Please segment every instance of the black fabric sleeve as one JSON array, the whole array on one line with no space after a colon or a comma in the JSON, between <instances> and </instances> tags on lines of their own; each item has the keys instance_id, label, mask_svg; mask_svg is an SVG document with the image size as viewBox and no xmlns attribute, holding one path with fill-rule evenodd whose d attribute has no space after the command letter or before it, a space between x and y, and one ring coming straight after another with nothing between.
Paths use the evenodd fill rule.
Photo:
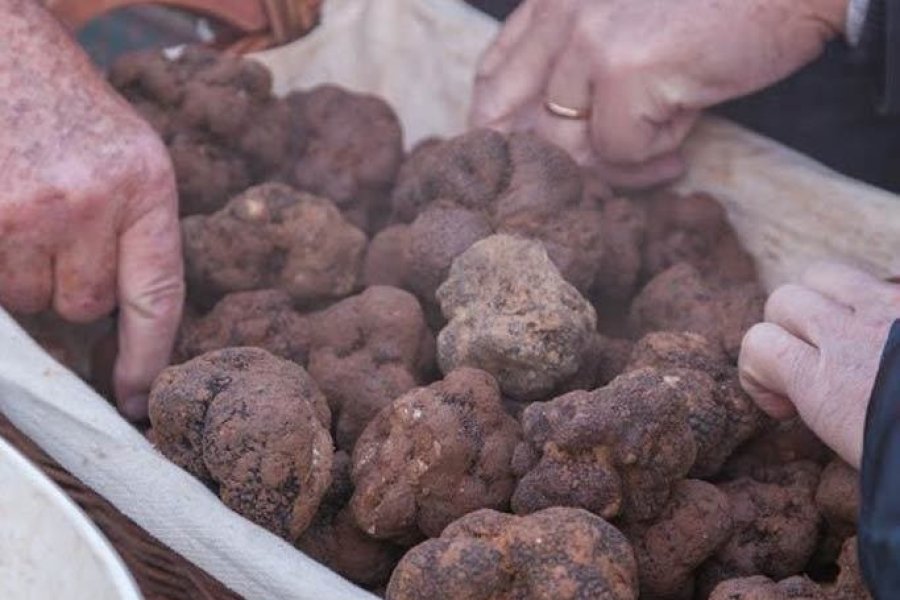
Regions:
<instances>
[{"instance_id":1,"label":"black fabric sleeve","mask_svg":"<svg viewBox=\"0 0 900 600\"><path fill-rule=\"evenodd\" d=\"M864 24L858 50L858 59L870 72L877 84L878 108L883 115L900 115L900 0L870 0L869 8Z\"/></svg>"},{"instance_id":2,"label":"black fabric sleeve","mask_svg":"<svg viewBox=\"0 0 900 600\"><path fill-rule=\"evenodd\" d=\"M885 348L867 412L861 473L861 488L862 498L858 532L860 565L865 579L875 600L892 600L900 598L900 319L893 325Z\"/></svg>"}]
</instances>

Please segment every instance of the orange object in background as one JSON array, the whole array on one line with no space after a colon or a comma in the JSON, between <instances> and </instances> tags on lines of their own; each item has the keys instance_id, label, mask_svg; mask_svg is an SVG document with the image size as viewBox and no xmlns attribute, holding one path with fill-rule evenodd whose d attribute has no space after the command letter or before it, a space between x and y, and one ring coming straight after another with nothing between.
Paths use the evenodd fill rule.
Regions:
<instances>
[{"instance_id":1,"label":"orange object in background","mask_svg":"<svg viewBox=\"0 0 900 600\"><path fill-rule=\"evenodd\" d=\"M317 25L323 0L161 0L154 2L143 0L44 0L47 7L62 21L74 30L78 30L95 18L118 9L140 5L162 5L209 17L234 31L235 36L228 48L240 52L248 52L285 44L301 37Z\"/></svg>"}]
</instances>

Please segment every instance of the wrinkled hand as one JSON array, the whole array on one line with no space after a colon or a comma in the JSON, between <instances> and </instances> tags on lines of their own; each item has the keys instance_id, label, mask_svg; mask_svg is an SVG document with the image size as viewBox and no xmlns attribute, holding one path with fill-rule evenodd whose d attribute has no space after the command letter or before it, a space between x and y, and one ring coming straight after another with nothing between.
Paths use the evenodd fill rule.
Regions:
<instances>
[{"instance_id":1,"label":"wrinkled hand","mask_svg":"<svg viewBox=\"0 0 900 600\"><path fill-rule=\"evenodd\" d=\"M534 130L570 151L580 163L595 167L601 176L616 187L642 187L676 177L685 169L678 150L703 109L763 88L787 76L820 55L826 42L843 30L847 0L527 0L507 21L496 41L482 57L476 82L471 118L472 126ZM592 113L588 120L566 120L545 111L545 100Z\"/></svg>"},{"instance_id":2,"label":"wrinkled hand","mask_svg":"<svg viewBox=\"0 0 900 600\"><path fill-rule=\"evenodd\" d=\"M0 304L13 312L32 313L52 307L66 319L86 322L108 314L119 304L119 353L115 369L115 390L121 411L133 419L146 415L146 393L153 378L166 365L180 317L184 291L174 176L164 147L152 131L106 85L62 30L33 3L0 0L0 159L4 184L0 196Z\"/></svg>"},{"instance_id":3,"label":"wrinkled hand","mask_svg":"<svg viewBox=\"0 0 900 600\"><path fill-rule=\"evenodd\" d=\"M798 413L812 431L849 463L858 468L861 460L865 419L868 403L876 377L882 352L892 323L900 317L900 286L883 282L865 273L843 266L830 264L813 267L804 275L801 285L786 285L775 291L765 306L765 322L753 327L744 338L739 363L741 382L760 407L774 418L784 419Z\"/></svg>"}]
</instances>

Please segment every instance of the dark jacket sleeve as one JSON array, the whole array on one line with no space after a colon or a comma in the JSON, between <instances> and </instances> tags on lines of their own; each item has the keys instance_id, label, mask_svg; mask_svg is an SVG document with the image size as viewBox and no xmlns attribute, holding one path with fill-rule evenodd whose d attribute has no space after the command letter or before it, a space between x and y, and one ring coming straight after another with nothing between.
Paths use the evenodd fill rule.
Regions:
<instances>
[{"instance_id":1,"label":"dark jacket sleeve","mask_svg":"<svg viewBox=\"0 0 900 600\"><path fill-rule=\"evenodd\" d=\"M867 412L861 473L861 485L862 499L858 533L860 565L866 581L875 600L887 600L900 599L900 319L893 325L885 348Z\"/></svg>"},{"instance_id":2,"label":"dark jacket sleeve","mask_svg":"<svg viewBox=\"0 0 900 600\"><path fill-rule=\"evenodd\" d=\"M870 0L868 11L865 21L856 57L870 72L876 84L877 101L880 112L885 115L900 115L900 0Z\"/></svg>"}]
</instances>

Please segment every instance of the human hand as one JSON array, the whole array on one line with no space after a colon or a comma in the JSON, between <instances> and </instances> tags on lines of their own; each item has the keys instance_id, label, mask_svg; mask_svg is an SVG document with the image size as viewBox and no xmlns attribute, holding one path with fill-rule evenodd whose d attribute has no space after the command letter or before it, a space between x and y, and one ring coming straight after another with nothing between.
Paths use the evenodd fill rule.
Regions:
<instances>
[{"instance_id":1,"label":"human hand","mask_svg":"<svg viewBox=\"0 0 900 600\"><path fill-rule=\"evenodd\" d=\"M677 177L685 168L678 150L703 109L763 88L783 78L819 56L826 42L844 29L847 0L559 0L527 0L508 20L495 42L482 57L476 81L471 118L472 126L533 130L568 150L580 163L593 167L614 187L642 187ZM546 100L590 114L588 119L564 119L545 109Z\"/></svg>"},{"instance_id":2,"label":"human hand","mask_svg":"<svg viewBox=\"0 0 900 600\"><path fill-rule=\"evenodd\" d=\"M881 281L865 273L841 265L823 264L812 268L805 274L800 285L785 285L774 292L765 306L765 322L751 328L744 339L739 360L740 379L744 387L762 409L775 418L784 419L798 413L807 425L848 463L858 468L861 460L866 412L882 354L892 323L900 317L900 286Z\"/></svg>"},{"instance_id":3,"label":"human hand","mask_svg":"<svg viewBox=\"0 0 900 600\"><path fill-rule=\"evenodd\" d=\"M0 197L0 305L14 312L34 313L52 306L62 317L74 321L91 321L119 307L119 352L115 368L115 391L121 411L133 420L146 416L146 394L154 377L166 365L180 318L184 291L174 175L165 148L150 128L109 88L66 34L36 3L0 0L0 161L5 185Z\"/></svg>"}]
</instances>

